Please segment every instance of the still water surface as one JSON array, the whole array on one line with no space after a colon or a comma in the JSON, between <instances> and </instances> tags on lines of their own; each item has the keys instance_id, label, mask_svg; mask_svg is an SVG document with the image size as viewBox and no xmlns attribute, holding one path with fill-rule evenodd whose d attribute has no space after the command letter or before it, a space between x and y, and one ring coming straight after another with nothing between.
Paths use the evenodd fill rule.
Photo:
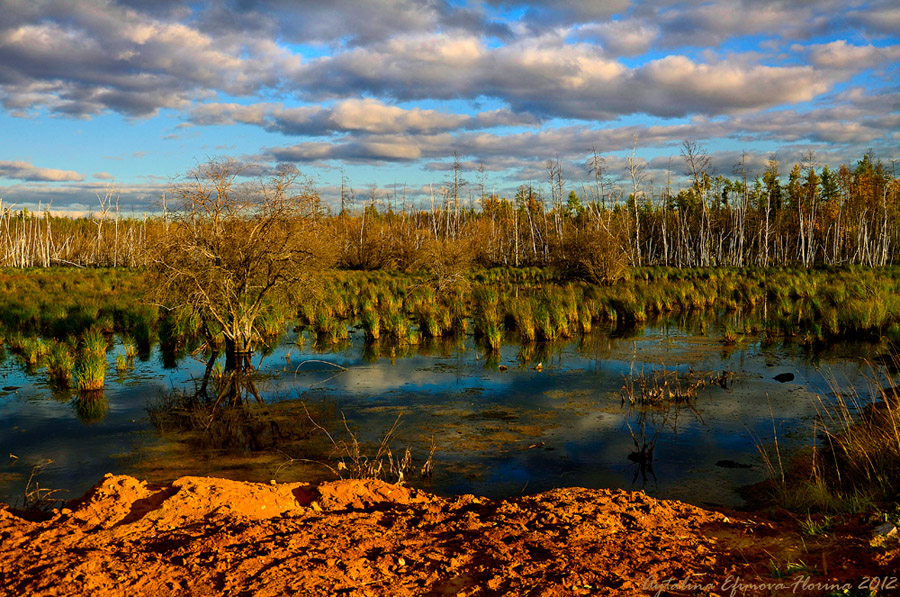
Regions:
<instances>
[{"instance_id":1,"label":"still water surface","mask_svg":"<svg viewBox=\"0 0 900 597\"><path fill-rule=\"evenodd\" d=\"M433 440L436 448L434 476L426 482L413 475L410 482L440 494L474 493L495 498L537 492L561 486L640 489L653 496L680 499L699 504L742 505L740 487L766 478L756 438L766 445L776 432L782 453L811 443L818 396L830 400L829 376L845 387L865 388L868 370L861 347L845 347L843 357L811 356L794 346L763 347L755 340L724 348L719 326L672 320L620 335L598 332L579 340L535 348L535 354L523 354L519 344L503 344L499 355L490 356L470 337L382 356L365 347L359 332L337 352L321 353L308 340L297 347L297 333L287 335L276 350L261 360L263 398L282 407L300 424L308 422L304 404L314 413L332 413L324 423L338 440L348 438L339 417L341 412L362 443L376 442L400 415L400 424L391 447L398 453L409 446L419 466ZM109 471L162 481L184 474L212 474L248 480L327 478L327 469L320 466L283 466L290 453L198 449L174 433L161 434L150 423L147 406L174 389L190 390L205 364L189 356L178 361L176 368L164 368L162 356L155 350L122 376L110 368L105 385L105 412L85 413L72 394L53 394L42 369L30 375L13 356L5 356L0 366L3 387L16 387L0 392L0 450L5 461L0 468L0 501L20 503L32 465L52 459L37 479L41 487L64 489L56 497L75 498ZM710 384L699 391L693 404L667 409L634 409L622 404L620 393L627 375L649 374L660 368L683 373L731 372L727 388ZM654 445L651 466L640 466L635 451ZM793 382L778 383L773 376L793 372ZM121 347L116 346L107 357L112 364Z\"/></svg>"}]
</instances>

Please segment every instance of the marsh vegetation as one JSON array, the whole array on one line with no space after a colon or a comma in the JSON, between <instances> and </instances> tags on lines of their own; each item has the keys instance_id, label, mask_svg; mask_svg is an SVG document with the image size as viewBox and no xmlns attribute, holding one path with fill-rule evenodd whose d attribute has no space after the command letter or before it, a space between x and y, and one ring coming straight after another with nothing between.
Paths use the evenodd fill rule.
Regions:
<instances>
[{"instance_id":1,"label":"marsh vegetation","mask_svg":"<svg viewBox=\"0 0 900 597\"><path fill-rule=\"evenodd\" d=\"M305 442L328 427L280 425L266 409L271 402L294 402L298 389L323 393L334 403L322 411L336 413L359 388L345 386L355 366L384 377L404 359L419 364L445 393L431 405L464 403L467 390L478 396L505 376L524 384L551 378L566 394L565 407L603 419L614 411L619 435L625 432L625 464L639 467L632 481L672 490L680 483L654 467L660 443L710 430L747 435L747 429L734 429L710 397L729 402L735 385L752 412L753 429L770 472L786 477L767 455L761 417L813 425L813 471L834 496L846 496L851 485L879 500L896 499L894 460L880 457L897 447L891 394L868 393L890 407L865 407L844 398L854 385L811 389L812 375L805 376L810 404L767 409L745 391L776 391L748 380L747 371L769 380L767 367L780 363L795 371L845 345L853 356L833 363L859 369L861 355L886 364L900 339L900 270L894 267L897 180L868 158L837 173L799 165L781 187L775 163L759 182L712 179L703 168L703 156L697 154L692 187L654 200L636 183L626 200L606 185L599 156L593 156L594 183L567 197L557 169L549 202L524 186L513 201L481 194L477 210L449 191L433 209L420 210L349 197L338 215L327 212L310 183L287 169L259 183L244 183L231 163L213 162L190 172L176 188L162 215L142 220L68 220L4 211L4 263L15 265L70 265L0 270L0 341L7 367L23 384L44 388L96 430L118 406L110 391L162 374L179 378L171 398L156 403L149 420L165 434L183 433L218 451L230 442L252 453ZM496 438L496 450L525 442L529 483L543 484L534 471L562 466L541 437L561 442L526 405L533 402L523 390L509 403L501 390L478 409L471 400L454 418L460 432L487 457L487 448L460 421L476 421L481 434ZM391 421L377 415L360 427L343 424L353 441L341 445L357 457L365 440L377 447ZM628 484L619 474L597 473L597 464L568 453L596 484ZM415 405L419 398L389 394L406 383L398 381L388 390L370 387L370 399L388 391L386 409ZM747 439L731 484L753 480L747 458L757 447ZM406 452L375 460L392 474L410 470ZM413 437L412 461L449 445L447 438L428 447ZM874 431L870 449L856 432L857 424ZM449 467L458 473L473 462L451 456ZM436 436L422 418L412 417L424 436ZM455 491L460 484L438 474L435 482ZM455 382L430 368L453 367ZM581 429L576 442L591 445L590 433ZM362 420L368 407L350 398ZM553 425L572 424L569 418L556 413ZM575 381L563 379L572 366L580 372ZM524 456L499 458L522 466ZM892 381L890 368L873 374Z\"/></svg>"},{"instance_id":2,"label":"marsh vegetation","mask_svg":"<svg viewBox=\"0 0 900 597\"><path fill-rule=\"evenodd\" d=\"M764 479L766 473L749 430L771 449L772 398L781 448L788 451L810 447L819 404L833 404L832 391L815 370L816 365L835 368L855 379L862 355L872 359L893 350L889 338L895 315L884 309L880 319L864 319L874 302L861 299L894 289L893 270L860 270L857 285L842 271L635 270L615 288L565 280L543 269L470 270L452 293L436 293L428 287L428 274L335 271L321 275L319 290L293 305L279 304L258 327L272 330L254 358L253 379L263 403L214 404L224 384L224 354L215 355L196 318L163 309L145 323L150 345L141 350L128 324L141 309L139 271L32 270L17 276L18 284L40 284L48 301L79 275L97 276L97 319L83 321L84 330L70 336L42 336L41 330L63 329L46 320L29 319L7 335L46 343L51 349L32 367L9 339L4 370L20 389L3 397L10 424L39 429L44 425L18 417L53 396L42 408L91 425L62 434L121 445L113 453L134 451L125 470L142 470L161 479L193 471L258 480L293 477L327 478L351 452L340 452L312 422L299 403L311 405L314 419L346 449L356 443L360 454L374 459L385 433L402 413L402 425L393 438L391 461L399 471L408 447L412 453L406 479L441 492L470 491L496 495L569 483L641 487L654 494L741 504L735 487ZM860 309L855 315L834 315L847 329L804 329L814 300L833 309ZM103 391L79 391L77 361L103 354ZM104 283L135 288L132 306L124 305L106 319ZM71 385L54 382L54 346L71 355ZM848 296L847 286L871 293L856 301L823 299L803 290L805 284L826 296ZM428 481L416 475L428 458L435 437L435 473ZM780 371L793 371L795 383L781 384L771 378ZM493 320L502 339L493 347L486 327ZM630 386L637 399L622 404L622 385ZM37 455L46 440L26 434ZM141 441L120 436L121 428L146 436ZM722 469L718 461L734 461L747 468ZM122 467L124 462L106 459L100 467ZM738 331L734 344L723 341L728 330ZM10 291L4 299L15 306L20 295ZM123 372L114 371L119 360L131 363ZM352 435L345 430L340 413L345 413ZM155 412L147 419L148 400ZM208 382L205 396L197 390Z\"/></svg>"}]
</instances>

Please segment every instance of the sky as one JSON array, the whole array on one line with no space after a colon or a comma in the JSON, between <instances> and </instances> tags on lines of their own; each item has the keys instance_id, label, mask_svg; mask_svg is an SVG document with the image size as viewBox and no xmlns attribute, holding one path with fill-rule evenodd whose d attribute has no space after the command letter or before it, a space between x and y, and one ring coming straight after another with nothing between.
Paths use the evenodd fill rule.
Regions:
<instances>
[{"instance_id":1,"label":"sky","mask_svg":"<svg viewBox=\"0 0 900 597\"><path fill-rule=\"evenodd\" d=\"M337 205L342 179L357 200L427 202L449 183L454 159L461 166L468 196L479 196L482 188L510 198L521 183L547 189L547 160L559 161L566 189L580 192L590 175L584 163L596 150L612 183L621 178L631 153L644 169L643 185L652 191L671 181L677 189L685 171L680 145L688 139L709 153L716 173L732 177L742 154L746 172L759 175L774 154L784 172L813 152L816 165L855 164L867 151L888 164L900 155L900 5L894 0L853 1L811 0L553 0L545 2L506 0L226 0L199 2L165 0L0 0L0 197L3 206L76 214L96 211L107 194L118 198L122 209L139 215L157 209L161 197L193 168L214 158L235 159L246 177L264 177L288 163L313 180L327 205Z\"/></svg>"}]
</instances>

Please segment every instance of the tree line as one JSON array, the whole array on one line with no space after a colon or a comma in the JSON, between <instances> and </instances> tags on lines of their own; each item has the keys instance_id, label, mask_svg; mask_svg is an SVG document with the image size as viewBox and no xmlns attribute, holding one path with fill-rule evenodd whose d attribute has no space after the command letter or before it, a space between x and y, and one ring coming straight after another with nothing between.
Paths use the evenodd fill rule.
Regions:
<instances>
[{"instance_id":1,"label":"tree line","mask_svg":"<svg viewBox=\"0 0 900 597\"><path fill-rule=\"evenodd\" d=\"M694 142L683 143L680 161L688 182L675 191L670 183L651 190L643 162L628 156L625 177L611 178L604 156L594 151L587 160L588 181L570 185L557 158L548 162L546 182L520 186L512 197L486 192L482 170L480 185L467 183L457 158L447 182L439 188L426 206L398 205L374 188L362 197L342 185L340 209L326 209L312 186L304 186L304 209L292 224L299 230L314 223L317 234L315 251L335 266L351 269L430 269L447 279L467 266L554 266L567 273L601 282L614 281L627 266L657 265L675 267L823 265L852 264L883 266L896 260L900 238L900 184L892 166L865 155L854 164L835 169L817 165L813 154L785 169L773 156L762 173L750 172L746 153L730 177L715 174L709 154ZM101 198L101 211L90 217L68 218L0 208L0 265L19 267L62 265L144 267L153 253L144 249L163 244L169 229L169 214L163 209L155 215L140 219L120 217L112 197Z\"/></svg>"}]
</instances>

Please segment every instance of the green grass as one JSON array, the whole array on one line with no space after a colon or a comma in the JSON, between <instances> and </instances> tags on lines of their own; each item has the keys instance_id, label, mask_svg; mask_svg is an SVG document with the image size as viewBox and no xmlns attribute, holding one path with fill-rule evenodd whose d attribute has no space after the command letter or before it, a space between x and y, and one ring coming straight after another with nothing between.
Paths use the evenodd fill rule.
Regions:
<instances>
[{"instance_id":1,"label":"green grass","mask_svg":"<svg viewBox=\"0 0 900 597\"><path fill-rule=\"evenodd\" d=\"M44 341L38 338L26 338L22 343L21 348L23 359L27 365L34 366L38 364L41 359L48 351L48 346Z\"/></svg>"},{"instance_id":2,"label":"green grass","mask_svg":"<svg viewBox=\"0 0 900 597\"><path fill-rule=\"evenodd\" d=\"M70 347L63 343L55 341L50 345L46 360L49 382L56 387L65 388L71 384L73 374L74 360Z\"/></svg>"},{"instance_id":3,"label":"green grass","mask_svg":"<svg viewBox=\"0 0 900 597\"><path fill-rule=\"evenodd\" d=\"M508 304L509 315L508 319L512 319L513 328L519 332L522 343L530 343L535 341L536 337L536 331L532 301L525 298L513 298Z\"/></svg>"},{"instance_id":4,"label":"green grass","mask_svg":"<svg viewBox=\"0 0 900 597\"><path fill-rule=\"evenodd\" d=\"M137 352L134 340L127 336L122 337L122 345L125 359L130 362L132 362L136 356Z\"/></svg>"},{"instance_id":5,"label":"green grass","mask_svg":"<svg viewBox=\"0 0 900 597\"><path fill-rule=\"evenodd\" d=\"M764 343L793 342L815 348L847 339L878 341L884 337L900 343L900 268L731 268L709 269L640 268L631 270L618 284L603 286L565 279L554 269L503 267L471 270L461 283L438 292L426 273L323 271L311 296L279 297L282 302L266 305L258 322L259 346L270 346L291 322L306 325L324 347L347 342L347 329L359 325L370 342L386 339L410 345L423 339L473 333L495 346L498 338L517 338L523 344L570 338L608 327L633 328L669 315L726 313L759 322L748 325L736 318L721 337L725 344L757 339ZM222 334L215 324L206 328L194 312L179 310L161 314L144 293L145 275L138 270L51 268L39 270L0 270L0 331L9 350L36 368L51 340L71 342L80 337L86 349L101 354L101 346L117 333L128 351L145 359L155 342L161 342L169 365L205 342L215 347Z\"/></svg>"},{"instance_id":6,"label":"green grass","mask_svg":"<svg viewBox=\"0 0 900 597\"><path fill-rule=\"evenodd\" d=\"M92 391L103 389L107 363L105 357L94 353L89 352L82 355L80 359L76 362L75 371L77 382L77 390Z\"/></svg>"},{"instance_id":7,"label":"green grass","mask_svg":"<svg viewBox=\"0 0 900 597\"><path fill-rule=\"evenodd\" d=\"M102 332L97 328L92 328L84 333L81 340L81 350L88 354L100 357L105 356L108 346L106 338Z\"/></svg>"},{"instance_id":8,"label":"green grass","mask_svg":"<svg viewBox=\"0 0 900 597\"><path fill-rule=\"evenodd\" d=\"M828 516L814 517L808 514L805 518L798 521L801 534L808 537L814 537L826 535L831 528L833 523L832 519Z\"/></svg>"},{"instance_id":9,"label":"green grass","mask_svg":"<svg viewBox=\"0 0 900 597\"><path fill-rule=\"evenodd\" d=\"M419 329L423 337L434 338L441 337L444 333L444 329L438 315L434 310L430 309L420 309L417 315Z\"/></svg>"},{"instance_id":10,"label":"green grass","mask_svg":"<svg viewBox=\"0 0 900 597\"><path fill-rule=\"evenodd\" d=\"M817 570L813 567L811 567L800 560L796 562L788 562L782 566L777 564L774 560L770 560L770 569L772 577L778 579L788 579L795 573L800 572L810 574L816 574Z\"/></svg>"}]
</instances>

